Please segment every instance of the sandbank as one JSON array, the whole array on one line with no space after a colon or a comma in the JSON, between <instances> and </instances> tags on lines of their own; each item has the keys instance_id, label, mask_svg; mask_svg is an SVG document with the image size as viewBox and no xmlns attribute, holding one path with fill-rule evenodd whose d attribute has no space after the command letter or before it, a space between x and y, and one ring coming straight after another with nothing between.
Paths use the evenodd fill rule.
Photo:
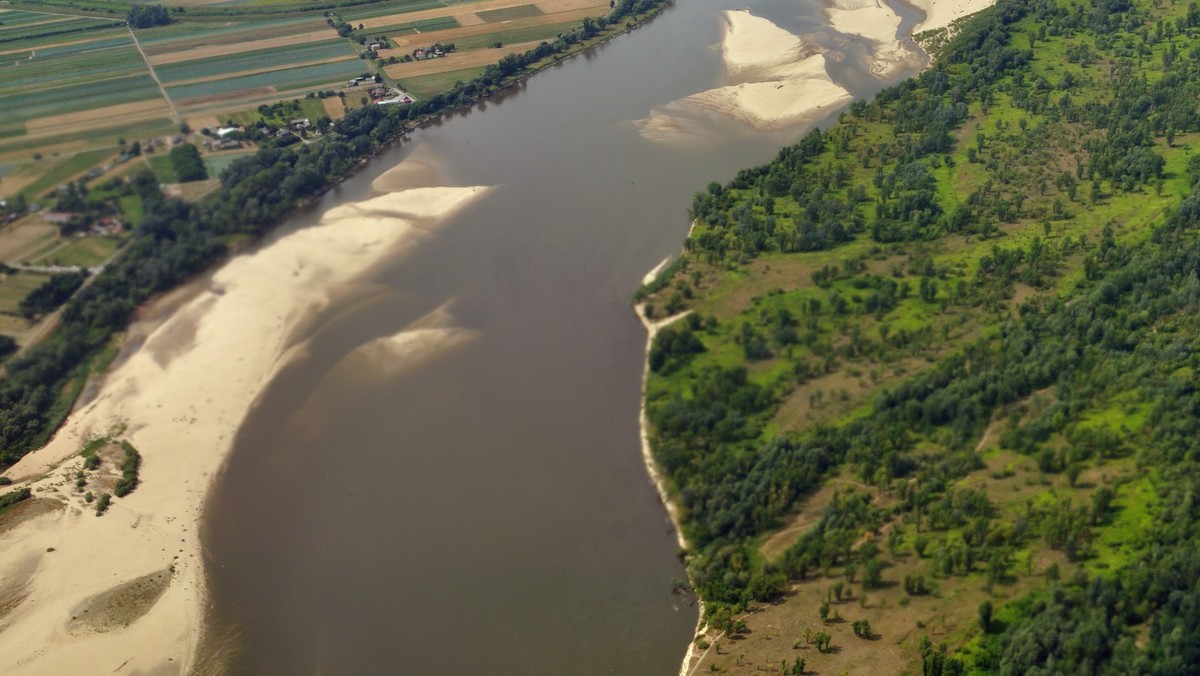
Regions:
<instances>
[{"instance_id":1,"label":"sandbank","mask_svg":"<svg viewBox=\"0 0 1200 676\"><path fill-rule=\"evenodd\" d=\"M917 24L913 30L913 34L947 28L954 22L962 18L986 9L994 4L995 0L905 0L926 14L925 20Z\"/></svg>"},{"instance_id":2,"label":"sandbank","mask_svg":"<svg viewBox=\"0 0 1200 676\"><path fill-rule=\"evenodd\" d=\"M60 508L29 519L0 534L0 570L27 571L5 594L17 604L0 618L0 674L127 673L187 673L198 642L204 611L204 582L198 533L203 502L231 447L239 425L279 368L302 349L290 343L294 328L329 304L334 295L375 263L416 242L446 216L484 193L484 187L430 187L410 189L329 210L318 224L288 234L254 252L235 257L205 280L193 284L202 287L145 338L145 342L107 375L95 398L72 414L48 446L28 455L5 474L18 482L4 491L31 485L42 504L62 503ZM109 434L115 430L142 453L141 484L127 497L114 499L108 513L99 518L74 488L74 473L81 463L78 453L85 440ZM115 622L80 621L95 603L139 580L153 580L165 570L171 572L168 586L143 615ZM418 334L387 338L363 349L372 361L398 358L397 354L448 330L443 326L420 326Z\"/></svg>"},{"instance_id":3,"label":"sandbank","mask_svg":"<svg viewBox=\"0 0 1200 676\"><path fill-rule=\"evenodd\" d=\"M879 0L834 0L833 6L824 11L832 28L842 34L863 37L872 44L874 55L870 70L875 77L887 78L909 65L912 60L918 58L916 53L908 48L898 37L901 19L897 13Z\"/></svg>"},{"instance_id":4,"label":"sandbank","mask_svg":"<svg viewBox=\"0 0 1200 676\"><path fill-rule=\"evenodd\" d=\"M652 110L648 117L635 122L641 134L652 140L667 140L679 137L696 126L689 123L695 112L712 112L733 117L762 130L776 130L799 124L819 121L853 98L846 89L832 80L827 72L827 57L819 46L776 25L765 18L753 16L746 11L726 11L722 13L725 25L722 48L728 83L724 86L697 93Z\"/></svg>"}]
</instances>

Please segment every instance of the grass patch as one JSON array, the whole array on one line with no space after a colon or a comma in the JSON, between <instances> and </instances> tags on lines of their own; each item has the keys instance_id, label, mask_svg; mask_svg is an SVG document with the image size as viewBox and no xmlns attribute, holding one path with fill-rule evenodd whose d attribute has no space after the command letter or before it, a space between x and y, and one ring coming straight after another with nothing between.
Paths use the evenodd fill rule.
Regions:
<instances>
[{"instance_id":1,"label":"grass patch","mask_svg":"<svg viewBox=\"0 0 1200 676\"><path fill-rule=\"evenodd\" d=\"M544 15L544 12L535 5L530 4L512 7L476 12L476 16L488 23L494 23L498 22Z\"/></svg>"},{"instance_id":2,"label":"grass patch","mask_svg":"<svg viewBox=\"0 0 1200 676\"><path fill-rule=\"evenodd\" d=\"M105 263L113 257L120 246L121 240L115 237L103 236L89 236L77 239L66 246L41 259L34 262L35 265L50 265L92 267Z\"/></svg>"},{"instance_id":3,"label":"grass patch","mask_svg":"<svg viewBox=\"0 0 1200 676\"><path fill-rule=\"evenodd\" d=\"M27 186L21 192L31 199L41 197L43 193L103 162L117 153L109 147L75 154L47 168L37 180Z\"/></svg>"},{"instance_id":4,"label":"grass patch","mask_svg":"<svg viewBox=\"0 0 1200 676\"><path fill-rule=\"evenodd\" d=\"M175 170L174 164L168 155L163 154L146 157L147 161L151 169L160 182L165 184L178 183L179 180Z\"/></svg>"},{"instance_id":5,"label":"grass patch","mask_svg":"<svg viewBox=\"0 0 1200 676\"><path fill-rule=\"evenodd\" d=\"M485 68L481 66L416 77L397 81L401 88L418 96L429 96L452 88L457 81L467 82L483 73Z\"/></svg>"},{"instance_id":6,"label":"grass patch","mask_svg":"<svg viewBox=\"0 0 1200 676\"><path fill-rule=\"evenodd\" d=\"M41 286L49 279L49 275L21 271L0 281L0 313L19 315L19 305L30 293Z\"/></svg>"}]
</instances>

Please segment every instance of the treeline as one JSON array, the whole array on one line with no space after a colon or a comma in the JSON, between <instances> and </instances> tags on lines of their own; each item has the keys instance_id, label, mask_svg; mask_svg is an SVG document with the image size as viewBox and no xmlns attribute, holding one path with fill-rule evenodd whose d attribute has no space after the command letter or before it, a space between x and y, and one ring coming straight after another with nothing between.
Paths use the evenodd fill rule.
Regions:
<instances>
[{"instance_id":1,"label":"treeline","mask_svg":"<svg viewBox=\"0 0 1200 676\"><path fill-rule=\"evenodd\" d=\"M170 24L172 19L166 7L162 5L133 5L126 14L126 20L132 28L142 29Z\"/></svg>"},{"instance_id":2,"label":"treeline","mask_svg":"<svg viewBox=\"0 0 1200 676\"><path fill-rule=\"evenodd\" d=\"M763 253L823 250L856 239L891 255L892 277L868 271L865 253L812 271L813 287L757 295L743 315L719 322L698 316L660 333L651 349L647 402L656 459L671 479L689 543L689 573L713 620L780 597L790 583L823 575L874 589L896 582L910 597L936 593L942 580L970 577L991 588L1015 582L1020 557L1042 546L1062 553L1073 574L1049 566L1032 594L996 613L989 602L979 608L980 636L964 656L922 646L923 673L1191 673L1199 655L1200 508L1193 505L1200 460L1200 397L1195 388L1200 343L1200 160L1187 170L1193 188L1150 235L1120 243L1113 225L1097 217L1094 232L1050 238L1053 224L1119 196L1134 210L1138 200L1161 196L1174 136L1200 131L1195 102L1200 91L1199 4L1173 20L1155 19L1146 7L1123 0L1071 4L1003 1L965 26L932 69L866 103L855 103L836 128L811 133L766 164L695 195L691 210L698 223L685 258L726 270ZM945 325L893 330L885 321L897 307L918 308L918 300L979 323L980 335L929 361L920 374L883 389L848 416L802 429L776 432L778 404L800 384L836 371L840 360L887 365L950 332ZM975 449L988 422L1007 415L1001 446L1031 459L1040 473L1064 476L1076 499L1030 500L1018 514L1001 511L985 491L957 486L955 481L984 467ZM764 563L756 545L836 470L849 472L869 490L838 492L813 525L777 558ZM923 243L953 234L989 238L1009 222L1029 228L1017 244L991 244L954 278ZM1068 60L1085 66L1052 83L1030 68L1039 40L1084 36L1067 43ZM1089 572L1108 527L1134 509L1146 509L1148 527ZM985 178L972 193L947 200L935 176L964 161ZM916 553L922 571L888 581L884 549ZM1083 471L1127 458L1133 477L1079 484ZM991 129L962 133L971 112L1003 105L1004 117ZM665 290L680 310L694 291L678 273ZM1064 292L1011 303L1016 285ZM1141 73L1137 62L1161 58L1162 78ZM1117 414L1128 415L1129 428L1095 422ZM756 362L769 360L771 378L752 377ZM875 488L888 497L881 508L870 499ZM1067 265L1081 273L1060 286ZM1086 70L1103 59L1113 67ZM1061 150L1047 162L1045 147ZM1150 230L1150 222L1122 224ZM730 364L731 345L742 351Z\"/></svg>"},{"instance_id":3,"label":"treeline","mask_svg":"<svg viewBox=\"0 0 1200 676\"><path fill-rule=\"evenodd\" d=\"M176 176L180 182L188 182L204 180L208 178L208 172L196 146L190 142L173 147L169 154Z\"/></svg>"},{"instance_id":4,"label":"treeline","mask_svg":"<svg viewBox=\"0 0 1200 676\"><path fill-rule=\"evenodd\" d=\"M472 103L522 75L524 69L539 58L561 53L582 39L587 30L583 25L552 45L546 43L444 93L404 106L368 106L349 112L321 142L289 149L266 143L253 155L234 162L222 172L220 189L201 205L163 197L152 174L144 173L131 178L131 184L143 203L144 215L134 230L128 247L64 308L62 325L51 337L6 364L8 376L0 381L0 467L12 464L28 451L44 445L69 411L73 396L62 394L85 360L126 326L135 308L153 295L168 290L211 265L227 252L222 238L231 235L260 236L298 205L324 191L394 140L415 121ZM609 23L661 8L668 0L623 0L609 13Z\"/></svg>"}]
</instances>

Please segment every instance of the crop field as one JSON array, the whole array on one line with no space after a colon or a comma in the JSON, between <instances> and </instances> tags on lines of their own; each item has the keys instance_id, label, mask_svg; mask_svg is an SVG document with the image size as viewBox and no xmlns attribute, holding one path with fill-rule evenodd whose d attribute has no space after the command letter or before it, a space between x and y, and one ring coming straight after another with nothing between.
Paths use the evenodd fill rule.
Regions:
<instances>
[{"instance_id":1,"label":"crop field","mask_svg":"<svg viewBox=\"0 0 1200 676\"><path fill-rule=\"evenodd\" d=\"M364 32L374 35L385 35L389 36L402 35L414 35L459 27L460 24L454 16L445 16L443 17L435 17L406 22L371 27Z\"/></svg>"},{"instance_id":2,"label":"crop field","mask_svg":"<svg viewBox=\"0 0 1200 676\"><path fill-rule=\"evenodd\" d=\"M189 105L189 99L232 98L231 94L264 90L279 91L309 87L317 87L345 80L360 74L365 70L364 63L356 58L336 62L290 68L176 86L168 86L167 91L172 98L184 106Z\"/></svg>"},{"instance_id":3,"label":"crop field","mask_svg":"<svg viewBox=\"0 0 1200 676\"><path fill-rule=\"evenodd\" d=\"M314 44L302 44L285 48L254 51L227 56L220 56L160 66L156 70L163 84L179 83L188 80L215 79L245 72L252 72L335 59L354 61L357 68L361 70L362 65L355 52L345 40L336 39Z\"/></svg>"},{"instance_id":4,"label":"crop field","mask_svg":"<svg viewBox=\"0 0 1200 676\"><path fill-rule=\"evenodd\" d=\"M364 21L370 18L393 15L436 8L444 8L448 4L437 0L413 0L407 1L381 3L346 9L337 13L347 21Z\"/></svg>"},{"instance_id":5,"label":"crop field","mask_svg":"<svg viewBox=\"0 0 1200 676\"><path fill-rule=\"evenodd\" d=\"M93 267L104 263L111 259L118 249L122 240L116 237L102 236L87 236L76 238L64 246L53 251L34 261L33 265L51 265Z\"/></svg>"}]
</instances>

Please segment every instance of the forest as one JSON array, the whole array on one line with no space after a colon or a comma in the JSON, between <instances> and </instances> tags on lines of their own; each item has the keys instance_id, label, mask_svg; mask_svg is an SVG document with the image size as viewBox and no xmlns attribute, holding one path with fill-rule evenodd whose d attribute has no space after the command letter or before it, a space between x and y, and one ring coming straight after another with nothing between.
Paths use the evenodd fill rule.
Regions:
<instances>
[{"instance_id":1,"label":"forest","mask_svg":"<svg viewBox=\"0 0 1200 676\"><path fill-rule=\"evenodd\" d=\"M770 161L696 194L690 211L696 223L680 263L638 294L649 316L689 314L659 332L650 352L646 398L653 453L681 515L690 581L705 605L706 628L696 643L736 645L738 666L789 664L811 640L760 641L765 626L819 627L824 638L809 666L846 666L827 643L854 639L854 652L871 652L863 632L906 651L908 673L1189 673L1200 658L1198 511L1193 499L1200 456L1200 395L1196 391L1200 320L1200 163L1189 151L1200 130L1200 5L1114 0L1004 0L967 22L923 74L854 104L828 129L814 130ZM713 672L733 667L732 656L719 648L705 653ZM835 616L843 612L864 616L843 629ZM857 608L844 605L859 586Z\"/></svg>"},{"instance_id":2,"label":"forest","mask_svg":"<svg viewBox=\"0 0 1200 676\"><path fill-rule=\"evenodd\" d=\"M420 121L468 105L529 74L533 68L550 63L607 27L629 26L659 11L669 0L620 0L605 17L582 23L579 27L520 54L509 54L470 81L456 83L450 90L405 106L369 106L352 110L317 144L300 144L294 135L263 143L257 153L235 161L220 174L221 186L207 199L197 205L163 195L152 173L132 175L129 185L140 199L144 212L126 249L64 307L61 324L49 338L5 363L6 376L0 380L0 468L8 467L32 450L44 445L66 416L89 373L91 360L128 324L137 306L212 266L229 253L232 242L261 236L294 210L308 204ZM28 308L31 315L41 312L71 284L83 283L80 276L57 276ZM203 165L196 166L191 145L171 157L177 167L203 171Z\"/></svg>"}]
</instances>

